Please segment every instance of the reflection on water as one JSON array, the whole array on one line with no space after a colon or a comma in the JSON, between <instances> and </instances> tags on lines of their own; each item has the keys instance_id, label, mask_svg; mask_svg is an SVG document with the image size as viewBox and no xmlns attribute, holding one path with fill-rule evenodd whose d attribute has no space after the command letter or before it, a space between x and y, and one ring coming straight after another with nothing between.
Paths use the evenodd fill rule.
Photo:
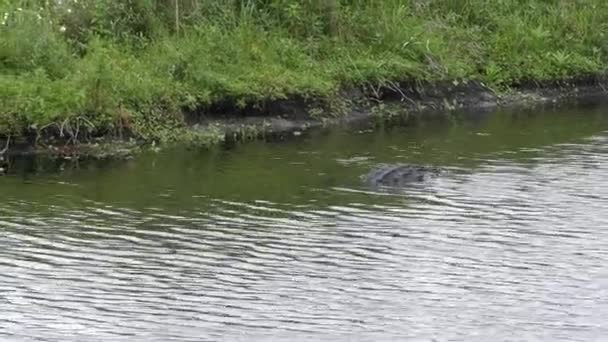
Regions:
<instances>
[{"instance_id":1,"label":"reflection on water","mask_svg":"<svg viewBox=\"0 0 608 342\"><path fill-rule=\"evenodd\" d=\"M18 172L38 167L16 160L12 175L0 178L0 313L0 339L8 341L57 341L346 340L486 341L490 340L599 341L608 338L608 182L608 118L603 107L544 113L504 113L470 120L442 121L376 132L323 131L289 143L256 143L208 152L175 150L101 168L66 166L62 172ZM377 163L424 163L444 168L447 172L423 185L398 189L373 189L361 183L360 177Z\"/></svg>"}]
</instances>

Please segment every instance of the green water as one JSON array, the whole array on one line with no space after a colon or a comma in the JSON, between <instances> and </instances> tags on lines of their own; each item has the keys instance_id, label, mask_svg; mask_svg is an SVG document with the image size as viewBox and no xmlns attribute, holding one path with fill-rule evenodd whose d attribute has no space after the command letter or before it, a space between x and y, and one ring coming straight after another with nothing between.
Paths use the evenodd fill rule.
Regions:
<instances>
[{"instance_id":1,"label":"green water","mask_svg":"<svg viewBox=\"0 0 608 342\"><path fill-rule=\"evenodd\" d=\"M602 105L556 109L461 114L419 122L415 125L374 129L369 127L337 128L311 132L285 141L259 141L201 150L174 148L158 153L149 152L127 161L77 163L31 159L12 159L9 174L0 178L0 312L0 338L5 341L91 341L306 340L521 340L586 341L607 338L608 222L608 108ZM434 180L398 189L372 187L361 178L379 164L430 164L446 171Z\"/></svg>"},{"instance_id":2,"label":"green water","mask_svg":"<svg viewBox=\"0 0 608 342\"><path fill-rule=\"evenodd\" d=\"M141 205L152 202L170 192L175 201L187 201L197 195L241 201L264 200L308 203L312 199L323 201L329 194L316 191L338 186L361 187L361 177L375 165L383 163L409 163L462 168L473 170L492 158L533 163L533 156L542 154L542 147L563 143L574 142L602 132L608 128L608 117L604 108L579 108L562 110L515 112L506 112L495 114L459 114L455 117L419 122L409 127L340 129L317 131L288 141L262 142L250 142L217 148L211 151L176 148L160 153L147 153L129 161L86 163L34 161L16 161L11 176L1 180L4 193L40 199L58 194L83 197L94 200Z\"/></svg>"}]
</instances>

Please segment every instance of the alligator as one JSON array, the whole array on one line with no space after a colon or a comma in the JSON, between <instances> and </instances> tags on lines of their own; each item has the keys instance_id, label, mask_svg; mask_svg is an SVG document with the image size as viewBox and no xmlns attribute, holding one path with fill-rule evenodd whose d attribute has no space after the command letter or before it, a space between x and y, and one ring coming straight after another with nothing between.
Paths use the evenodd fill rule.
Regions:
<instances>
[{"instance_id":1,"label":"alligator","mask_svg":"<svg viewBox=\"0 0 608 342\"><path fill-rule=\"evenodd\" d=\"M424 182L438 176L441 172L439 168L429 166L402 164L392 164L394 165L381 164L374 168L371 172L364 176L364 178L367 184L378 187L404 187L408 185Z\"/></svg>"}]
</instances>

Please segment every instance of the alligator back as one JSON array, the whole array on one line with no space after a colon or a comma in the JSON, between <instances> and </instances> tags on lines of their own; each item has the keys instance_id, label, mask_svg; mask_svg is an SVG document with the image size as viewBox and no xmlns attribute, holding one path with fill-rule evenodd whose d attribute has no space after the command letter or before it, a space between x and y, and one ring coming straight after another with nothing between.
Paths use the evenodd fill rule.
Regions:
<instances>
[{"instance_id":1,"label":"alligator back","mask_svg":"<svg viewBox=\"0 0 608 342\"><path fill-rule=\"evenodd\" d=\"M373 186L384 187L403 187L411 184L424 182L440 174L440 170L434 167L416 165L400 164L395 165L380 165L365 176L365 182Z\"/></svg>"}]
</instances>

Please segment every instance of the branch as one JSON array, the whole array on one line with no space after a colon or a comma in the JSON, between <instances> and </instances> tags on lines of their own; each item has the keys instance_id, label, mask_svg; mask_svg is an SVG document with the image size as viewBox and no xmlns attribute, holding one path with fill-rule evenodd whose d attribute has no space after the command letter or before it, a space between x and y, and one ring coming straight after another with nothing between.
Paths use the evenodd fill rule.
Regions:
<instances>
[{"instance_id":1,"label":"branch","mask_svg":"<svg viewBox=\"0 0 608 342\"><path fill-rule=\"evenodd\" d=\"M11 136L9 134L7 137L6 145L4 149L0 151L0 156L4 155L8 150L9 149Z\"/></svg>"}]
</instances>

